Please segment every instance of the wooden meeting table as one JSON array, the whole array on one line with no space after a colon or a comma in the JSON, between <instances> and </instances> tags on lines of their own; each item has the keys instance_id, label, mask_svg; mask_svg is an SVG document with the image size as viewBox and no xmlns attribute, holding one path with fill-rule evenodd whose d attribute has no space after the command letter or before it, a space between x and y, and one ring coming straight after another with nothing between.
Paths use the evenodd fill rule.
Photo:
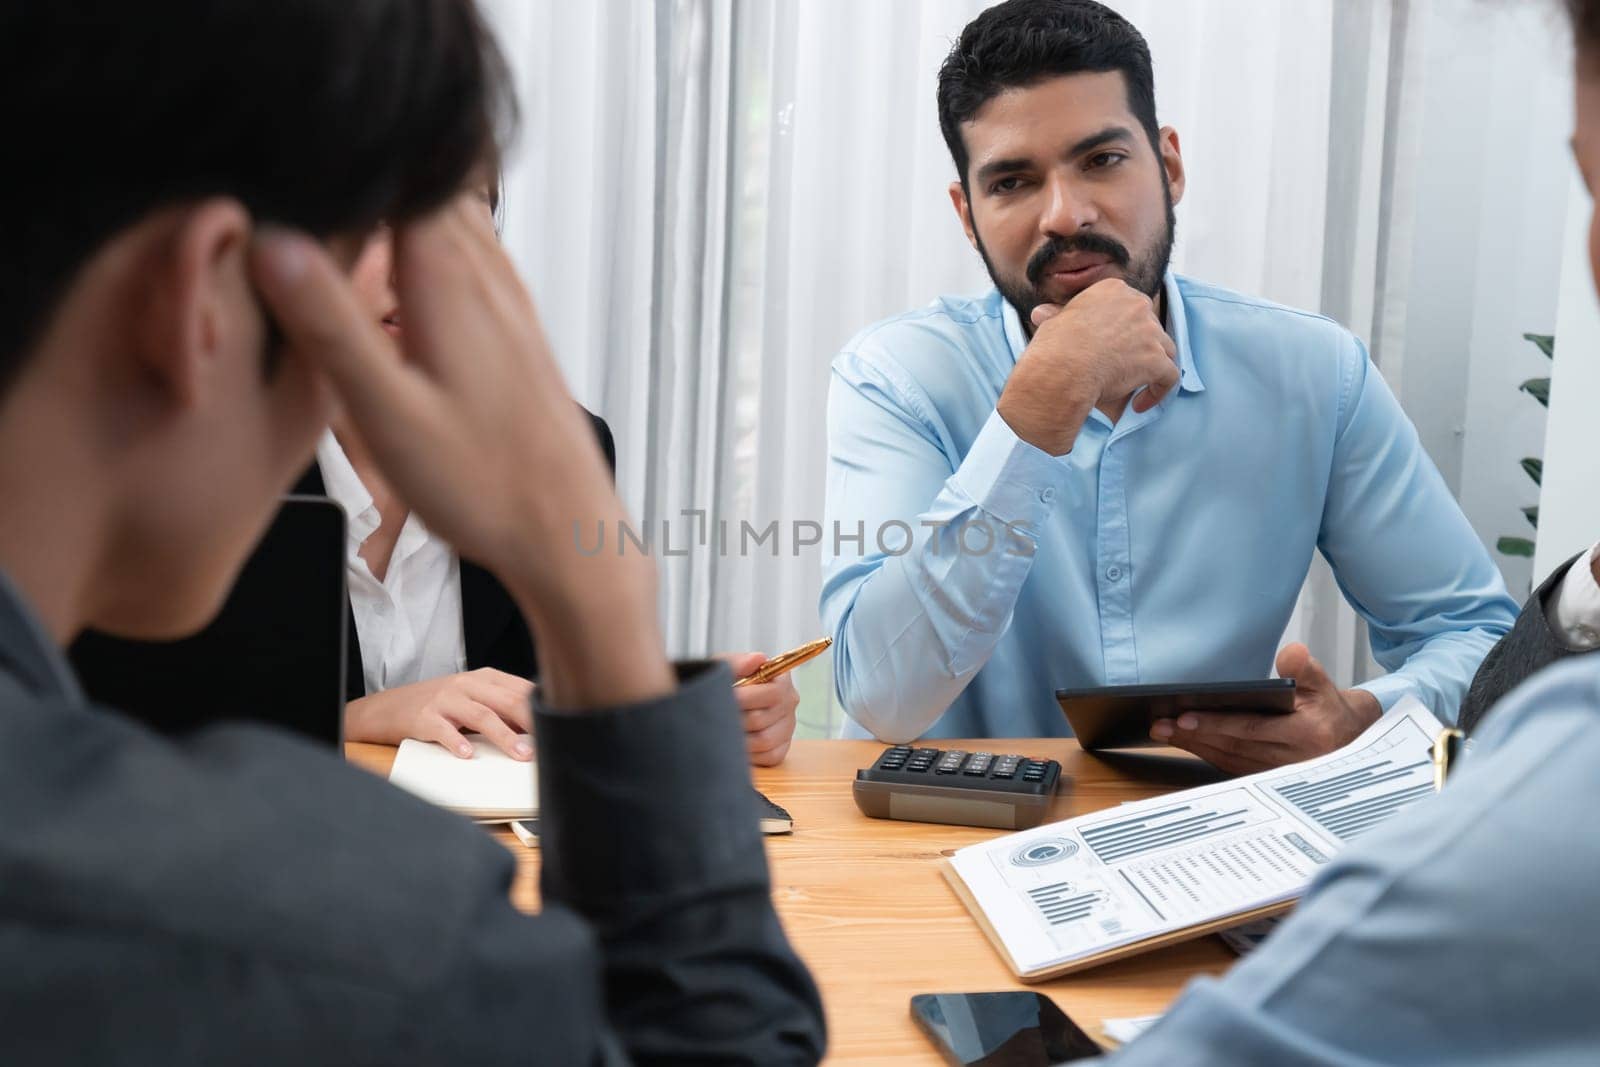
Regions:
<instances>
[{"instance_id":1,"label":"wooden meeting table","mask_svg":"<svg viewBox=\"0 0 1600 1067\"><path fill-rule=\"evenodd\" d=\"M776 908L794 946L813 972L826 1005L830 1064L939 1064L941 1059L909 1018L909 998L916 993L1031 989L1045 993L1089 1032L1100 1038L1103 1019L1154 1014L1165 1009L1190 977L1224 972L1235 957L1216 937L1206 937L1042 983L1025 986L1012 975L940 874L938 860L957 848L989 839L1002 831L867 818L854 805L850 788L856 769L870 765L884 747L872 741L800 740L780 767L754 770L755 785L794 816L794 833L766 838ZM1062 761L1063 783L1048 820L1067 818L1216 779L1215 771L1181 753L1100 757L1086 755L1072 739L1002 741L940 741L940 747L1014 752ZM523 911L537 911L540 852L519 843L507 829L492 831L518 858L513 903ZM396 749L383 745L348 744L347 758L374 773L387 775Z\"/></svg>"}]
</instances>

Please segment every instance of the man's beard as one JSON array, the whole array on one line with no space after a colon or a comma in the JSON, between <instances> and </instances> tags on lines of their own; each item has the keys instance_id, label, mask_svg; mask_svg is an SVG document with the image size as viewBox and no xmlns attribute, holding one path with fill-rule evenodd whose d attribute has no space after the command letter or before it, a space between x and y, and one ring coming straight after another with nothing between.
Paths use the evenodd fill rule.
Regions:
<instances>
[{"instance_id":1,"label":"man's beard","mask_svg":"<svg viewBox=\"0 0 1600 1067\"><path fill-rule=\"evenodd\" d=\"M973 230L977 246L989 275L1003 296L1016 310L1026 330L1031 332L1031 312L1040 304L1055 303L1041 291L1046 273L1052 264L1062 256L1074 252L1107 256L1119 270L1126 284L1152 297L1159 293L1169 264L1174 243L1176 220L1170 192L1165 182L1161 184L1166 216L1165 234L1135 263L1127 247L1114 239L1088 230L1069 237L1053 235L1031 255L1025 270L1026 280L1006 278L998 272L983 243L974 219Z\"/></svg>"}]
</instances>

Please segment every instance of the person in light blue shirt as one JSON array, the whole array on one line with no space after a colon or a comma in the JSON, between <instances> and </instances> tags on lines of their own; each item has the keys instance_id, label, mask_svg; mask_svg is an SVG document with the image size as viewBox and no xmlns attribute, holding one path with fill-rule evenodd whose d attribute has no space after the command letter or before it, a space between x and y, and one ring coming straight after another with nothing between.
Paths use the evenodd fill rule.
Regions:
<instances>
[{"instance_id":1,"label":"person in light blue shirt","mask_svg":"<svg viewBox=\"0 0 1600 1067\"><path fill-rule=\"evenodd\" d=\"M1159 1023L1112 1059L1117 1066L1178 1064L1280 1067L1299 1065L1447 1064L1451 1067L1600 1063L1600 928L1595 923L1596 887L1600 885L1600 838L1592 824L1600 799L1600 666L1591 659L1571 661L1542 672L1499 705L1439 795L1425 799L1358 840L1319 876L1292 916L1222 979L1199 979L1191 984Z\"/></svg>"},{"instance_id":2,"label":"person in light blue shirt","mask_svg":"<svg viewBox=\"0 0 1600 1067\"><path fill-rule=\"evenodd\" d=\"M1402 695L1413 694L1449 722L1478 664L1517 614L1498 573L1360 342L1336 322L1175 275L1167 270L1184 173L1176 132L1156 126L1149 52L1136 29L1101 5L1073 0L1011 0L969 24L940 73L940 117L960 178L949 189L959 217L997 285L984 296L945 299L864 330L835 359L829 402L829 459L822 615L835 643L835 683L854 735L885 739L1064 735L1055 689L1110 684L1217 681L1267 677L1314 552L1321 551L1370 631L1375 657L1391 674L1341 691L1300 644L1284 649L1275 666L1298 683L1295 713L1279 717L1216 714L1156 725L1165 737L1229 770L1247 771L1310 757L1348 742Z\"/></svg>"}]
</instances>

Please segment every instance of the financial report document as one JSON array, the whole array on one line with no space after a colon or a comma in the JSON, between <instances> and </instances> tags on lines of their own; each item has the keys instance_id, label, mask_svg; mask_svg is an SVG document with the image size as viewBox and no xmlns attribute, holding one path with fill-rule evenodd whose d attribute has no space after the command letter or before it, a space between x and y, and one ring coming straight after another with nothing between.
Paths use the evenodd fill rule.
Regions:
<instances>
[{"instance_id":1,"label":"financial report document","mask_svg":"<svg viewBox=\"0 0 1600 1067\"><path fill-rule=\"evenodd\" d=\"M1124 946L1300 897L1315 873L1345 845L1433 792L1431 744L1443 727L1419 701L1406 697L1352 743L1326 756L1241 778L1134 803L1010 835L957 851L950 863L1019 974L1028 976Z\"/></svg>"}]
</instances>

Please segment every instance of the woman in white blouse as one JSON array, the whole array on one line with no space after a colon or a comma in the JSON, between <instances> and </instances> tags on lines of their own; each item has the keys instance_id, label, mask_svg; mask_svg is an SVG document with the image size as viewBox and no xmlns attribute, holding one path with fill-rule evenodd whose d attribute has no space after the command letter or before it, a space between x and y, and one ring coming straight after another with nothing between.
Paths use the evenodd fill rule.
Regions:
<instances>
[{"instance_id":1,"label":"woman in white blouse","mask_svg":"<svg viewBox=\"0 0 1600 1067\"><path fill-rule=\"evenodd\" d=\"M321 488L344 507L348 517L347 570L352 618L360 662L359 694L352 661L351 696L344 715L346 740L393 743L410 736L434 741L467 758L473 751L465 733L476 732L518 759L531 759L529 698L534 651L519 612L491 576L460 559L415 516L379 472L364 444L345 419L338 417L317 448L316 465L300 488ZM741 687L735 691L744 716L748 751L753 764L774 766L785 757L795 729L798 694L787 675L771 683ZM403 326L391 276L392 248L388 231L380 231L369 243L352 271L354 286L382 328L398 341ZM758 652L727 656L736 678L752 672L767 658ZM612 459L609 429L596 417L596 432L602 447ZM491 190L484 195L484 210L493 214L496 198ZM473 626L492 632L480 637Z\"/></svg>"}]
</instances>

